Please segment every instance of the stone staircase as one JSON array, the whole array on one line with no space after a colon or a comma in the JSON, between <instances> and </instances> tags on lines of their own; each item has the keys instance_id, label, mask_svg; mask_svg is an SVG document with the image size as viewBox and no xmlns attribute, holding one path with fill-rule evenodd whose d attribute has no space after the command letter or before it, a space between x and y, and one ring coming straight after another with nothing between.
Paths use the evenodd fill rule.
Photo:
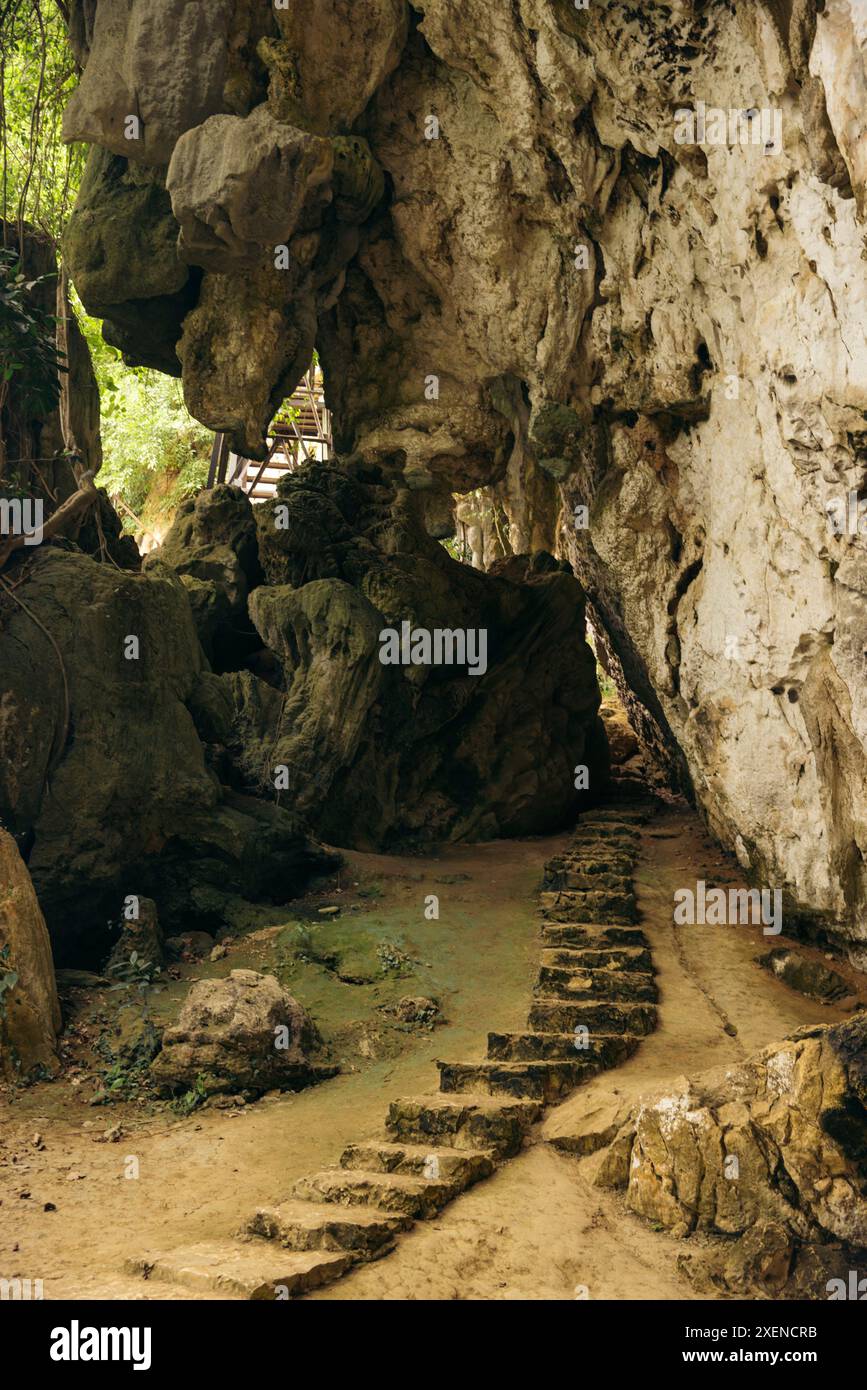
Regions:
<instances>
[{"instance_id":1,"label":"stone staircase","mask_svg":"<svg viewBox=\"0 0 867 1390\"><path fill-rule=\"evenodd\" d=\"M631 876L639 847L639 826L652 814L653 802L623 800L584 815L566 852L547 864L540 900L541 962L526 1032L488 1034L487 1060L471 1063L439 1062L439 1093L393 1100L382 1136L347 1146L337 1166L300 1178L287 1201L255 1212L235 1239L201 1244L164 1255L148 1254L126 1263L128 1272L222 1296L273 1300L301 1295L340 1277L355 1264L384 1256L416 1221L428 1219L518 1151L547 1106L556 1104L591 1076L624 1062L655 1027L657 991L648 943L638 924Z\"/></svg>"}]
</instances>

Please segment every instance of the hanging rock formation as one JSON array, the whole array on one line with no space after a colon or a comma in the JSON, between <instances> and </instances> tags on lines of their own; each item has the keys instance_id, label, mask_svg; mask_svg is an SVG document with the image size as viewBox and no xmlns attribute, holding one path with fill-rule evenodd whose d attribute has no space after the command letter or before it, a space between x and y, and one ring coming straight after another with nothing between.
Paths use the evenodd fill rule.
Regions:
<instances>
[{"instance_id":1,"label":"hanging rock formation","mask_svg":"<svg viewBox=\"0 0 867 1390\"><path fill-rule=\"evenodd\" d=\"M85 75L67 114L67 136L93 141L92 170L67 242L73 273L129 354L181 372L192 412L256 456L270 411L320 349L341 451L401 465L412 487L492 488L509 517L512 551L558 550L573 562L644 743L697 798L715 831L758 881L786 888L789 900L867 961L867 709L863 676L867 604L863 534L829 524L862 480L867 400L863 239L867 35L855 0L637 5L618 0L577 10L570 0L522 0L510 7L445 0L321 0L301 13L258 2L177 5L176 0L77 0L70 21ZM99 284L97 244L129 275ZM142 214L108 227L107 208L127 198ZM723 114L690 132L683 114L702 104ZM148 327L141 344L120 326L138 315ZM574 508L587 506L589 526L576 529Z\"/></svg>"}]
</instances>

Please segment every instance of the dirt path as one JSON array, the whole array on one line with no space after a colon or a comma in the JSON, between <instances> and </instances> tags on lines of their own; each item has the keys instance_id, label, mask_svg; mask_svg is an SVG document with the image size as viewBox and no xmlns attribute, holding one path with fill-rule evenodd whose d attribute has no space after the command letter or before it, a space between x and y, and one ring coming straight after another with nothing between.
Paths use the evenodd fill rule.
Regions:
<instances>
[{"instance_id":1,"label":"dirt path","mask_svg":"<svg viewBox=\"0 0 867 1390\"><path fill-rule=\"evenodd\" d=\"M756 956L788 939L764 937L760 927L673 927L673 890L694 885L697 877L720 884L743 884L735 863L721 854L690 813L670 810L645 827L635 881L643 928L650 939L660 990L660 1025L623 1067L602 1074L549 1114L528 1151L453 1203L436 1220L417 1226L383 1262L357 1269L339 1283L309 1296L316 1299L591 1299L621 1300L697 1298L696 1290L678 1266L702 1241L681 1242L653 1230L627 1210L621 1198L592 1186L600 1155L577 1159L555 1151L544 1140L568 1134L590 1104L630 1098L664 1085L675 1077L740 1059L807 1022L833 1022L846 1015L796 994L755 964ZM858 975L835 963L857 988ZM734 1037L724 1029L727 1021L738 1031ZM799 946L805 954L822 955Z\"/></svg>"},{"instance_id":2,"label":"dirt path","mask_svg":"<svg viewBox=\"0 0 867 1390\"><path fill-rule=\"evenodd\" d=\"M380 1127L391 1096L428 1090L435 1084L437 1056L483 1057L486 1029L521 1027L539 958L532 904L543 861L562 847L565 836L454 848L434 858L346 854L350 866L383 889L372 913L422 958L419 985L440 999L447 1023L431 1032L412 1034L400 1056L356 1063L357 1069L299 1094L264 1100L241 1111L201 1110L182 1120L166 1110L150 1116L124 1104L94 1110L69 1082L37 1085L0 1108L0 1277L43 1279L46 1298L161 1296L159 1290L119 1275L126 1256L231 1235L256 1207L285 1197L296 1177L336 1162L346 1143ZM431 891L440 896L440 921L424 921L424 896ZM257 965L241 942L224 965ZM119 1143L94 1142L108 1127L121 1123L125 1132ZM138 1159L139 1178L124 1177L128 1158ZM347 1015L357 996L367 996L345 985ZM41 1134L44 1149L32 1143Z\"/></svg>"},{"instance_id":3,"label":"dirt path","mask_svg":"<svg viewBox=\"0 0 867 1390\"><path fill-rule=\"evenodd\" d=\"M442 997L448 1025L416 1038L401 1056L380 1060L298 1095L264 1100L242 1112L204 1110L182 1120L166 1112L145 1118L130 1109L93 1112L64 1084L36 1087L3 1111L0 1146L0 1276L42 1278L46 1297L159 1297L167 1292L120 1274L125 1256L230 1235L255 1208L286 1196L296 1176L335 1162L345 1142L380 1132L387 1104L395 1096L435 1089L435 1057L482 1058L487 1030L522 1028L539 956L532 902L543 861L561 849L565 836L456 849L430 860L350 855L357 868L375 872L385 891L377 910L420 937L418 880L459 878L442 892L442 919L429 941L429 987ZM635 883L661 986L660 1027L622 1068L601 1075L550 1114L525 1153L401 1239L396 1252L311 1297L329 1299L572 1299L694 1298L695 1293L677 1265L690 1246L655 1233L625 1210L621 1198L591 1186L599 1156L578 1160L550 1148L545 1139L567 1134L588 1103L635 1096L681 1075L740 1058L806 1022L837 1020L842 1013L796 995L753 962L771 943L757 927L672 927L673 889L706 880L739 882L736 865L724 860L690 815L672 810L646 827ZM95 1143L94 1138L120 1118L126 1132L119 1143ZM129 1156L139 1162L139 1179L123 1177ZM38 1131L46 1147L31 1142Z\"/></svg>"}]
</instances>

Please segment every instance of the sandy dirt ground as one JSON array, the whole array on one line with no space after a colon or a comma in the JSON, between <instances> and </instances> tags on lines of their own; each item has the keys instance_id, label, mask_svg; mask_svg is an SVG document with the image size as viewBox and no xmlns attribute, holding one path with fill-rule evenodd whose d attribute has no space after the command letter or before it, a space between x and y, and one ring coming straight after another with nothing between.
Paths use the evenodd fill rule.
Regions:
<instances>
[{"instance_id":1,"label":"sandy dirt ground","mask_svg":"<svg viewBox=\"0 0 867 1390\"><path fill-rule=\"evenodd\" d=\"M789 938L764 936L761 927L672 926L674 888L695 886L697 877L721 885L743 885L736 863L720 853L691 814L673 810L656 818L643 832L643 852L636 871L636 890L645 930L651 942L661 996L659 1026L626 1064L595 1079L546 1116L524 1153L445 1209L436 1220L416 1226L383 1261L356 1270L341 1282L308 1297L333 1299L695 1299L700 1296L682 1266L702 1253L701 1237L682 1242L657 1231L628 1211L621 1197L592 1186L601 1155L578 1159L551 1149L545 1139L569 1134L572 1121L597 1100L602 1106L616 1096L627 1100L666 1085L671 1079L742 1059L805 1023L835 1021L848 1015L795 993L755 963L755 958ZM856 992L860 977L836 961L834 967L848 976ZM803 953L823 960L821 951L798 946Z\"/></svg>"},{"instance_id":2,"label":"sandy dirt ground","mask_svg":"<svg viewBox=\"0 0 867 1390\"><path fill-rule=\"evenodd\" d=\"M346 853L351 868L383 890L370 915L422 961L404 992L431 994L440 1001L447 1024L410 1035L400 1055L367 1061L360 1057L341 1075L308 1091L271 1098L238 1110L202 1109L183 1119L164 1109L155 1115L124 1104L91 1108L80 1087L65 1081L38 1085L0 1103L0 1277L42 1279L46 1298L166 1297L166 1290L121 1276L125 1257L232 1234L257 1207L287 1197L293 1182L305 1173L335 1163L346 1143L381 1129L391 1097L437 1089L436 1058L467 1059L484 1056L486 1029L522 1027L539 956L532 905L543 862L566 842L563 837L454 848L442 856L404 858ZM339 985L341 1024L357 1011L360 1027L371 1025L371 990ZM258 952L248 941L233 944L222 971L239 966L267 969L270 926ZM440 898L440 921L424 920L424 897L434 891ZM120 1123L124 1133L118 1142L100 1142L104 1131ZM138 1160L139 1178L126 1178L130 1158ZM320 1017L316 1004L299 990L299 997ZM320 988L333 996L335 986L329 979Z\"/></svg>"},{"instance_id":3,"label":"sandy dirt ground","mask_svg":"<svg viewBox=\"0 0 867 1390\"><path fill-rule=\"evenodd\" d=\"M435 1057L471 1061L484 1055L486 1031L523 1028L539 954L532 902L543 864L568 837L451 849L435 860L350 855L362 871L375 872L385 891L378 908L420 936L419 887L407 874L459 880L442 889L442 912L427 985L442 1001L449 1024L413 1039L407 1050L297 1095L263 1100L241 1111L202 1110L184 1119L166 1113L144 1117L117 1107L96 1113L60 1084L35 1087L2 1111L0 1147L0 1275L44 1279L45 1297L192 1297L122 1275L124 1257L233 1234L256 1206L283 1199L297 1176L335 1162L345 1142L379 1134L390 1098L436 1089ZM702 879L721 884L741 882L736 865L705 837L692 814L671 809L646 828L635 883L660 982L660 1026L625 1066L597 1078L547 1115L520 1155L430 1220L403 1236L394 1252L309 1297L319 1300L577 1300L699 1297L684 1270L701 1240L678 1242L628 1213L621 1198L592 1186L600 1155L578 1159L557 1151L545 1141L566 1134L589 1105L653 1091L676 1077L740 1059L805 1023L833 1021L846 1015L793 992L755 963L756 956L788 939L764 936L760 927L672 926L673 891ZM118 1143L95 1142L107 1125L121 1121L126 1132ZM139 1159L139 1179L123 1177L129 1155ZM857 989L859 977L834 961Z\"/></svg>"}]
</instances>

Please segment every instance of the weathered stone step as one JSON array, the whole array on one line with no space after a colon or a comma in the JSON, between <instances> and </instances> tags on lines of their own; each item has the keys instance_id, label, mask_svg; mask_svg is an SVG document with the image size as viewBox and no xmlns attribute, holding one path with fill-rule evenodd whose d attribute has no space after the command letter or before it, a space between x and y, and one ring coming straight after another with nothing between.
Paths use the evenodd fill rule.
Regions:
<instances>
[{"instance_id":1,"label":"weathered stone step","mask_svg":"<svg viewBox=\"0 0 867 1390\"><path fill-rule=\"evenodd\" d=\"M553 868L577 868L585 864L607 863L612 869L616 867L626 871L634 870L640 851L639 843L615 837L605 840L589 838L572 842L568 848L551 863Z\"/></svg>"},{"instance_id":2,"label":"weathered stone step","mask_svg":"<svg viewBox=\"0 0 867 1390\"><path fill-rule=\"evenodd\" d=\"M648 946L648 939L642 929L629 923L615 924L588 923L577 920L571 922L553 923L543 923L541 932L543 948L566 946L597 948L613 946Z\"/></svg>"},{"instance_id":3,"label":"weathered stone step","mask_svg":"<svg viewBox=\"0 0 867 1390\"><path fill-rule=\"evenodd\" d=\"M528 1018L528 1026L531 1031L562 1032L574 1031L577 1026L586 1026L592 1033L627 1033L645 1036L655 1029L657 1017L655 1005L646 1003L568 1002L538 1000L531 1008Z\"/></svg>"},{"instance_id":4,"label":"weathered stone step","mask_svg":"<svg viewBox=\"0 0 867 1390\"><path fill-rule=\"evenodd\" d=\"M459 1183L462 1190L492 1174L496 1166L494 1154L489 1150L468 1151L422 1145L398 1144L376 1140L349 1144L340 1157L340 1166L349 1169L361 1169L371 1172L395 1172Z\"/></svg>"},{"instance_id":5,"label":"weathered stone step","mask_svg":"<svg viewBox=\"0 0 867 1390\"><path fill-rule=\"evenodd\" d=\"M626 895L630 893L632 880L630 870L626 869L619 871L613 866L604 870L587 870L584 866L560 870L553 874L546 874L542 891L571 892L603 892Z\"/></svg>"},{"instance_id":6,"label":"weathered stone step","mask_svg":"<svg viewBox=\"0 0 867 1390\"><path fill-rule=\"evenodd\" d=\"M602 923L631 923L637 919L637 908L634 894L631 890L620 892L603 890L599 891L543 891L539 896L541 914L544 920L561 922L578 921Z\"/></svg>"},{"instance_id":7,"label":"weathered stone step","mask_svg":"<svg viewBox=\"0 0 867 1390\"><path fill-rule=\"evenodd\" d=\"M429 1179L408 1174L372 1172L341 1168L334 1168L307 1175L296 1182L292 1194L298 1200L349 1206L366 1205L382 1212L395 1212L417 1219L426 1219L434 1215L462 1190L459 1182Z\"/></svg>"},{"instance_id":8,"label":"weathered stone step","mask_svg":"<svg viewBox=\"0 0 867 1390\"><path fill-rule=\"evenodd\" d=\"M638 971L650 974L654 973L650 949L639 946L613 946L580 948L564 947L544 947L541 953L541 964L545 967L559 967L577 970L598 969L605 967L626 971Z\"/></svg>"},{"instance_id":9,"label":"weathered stone step","mask_svg":"<svg viewBox=\"0 0 867 1390\"><path fill-rule=\"evenodd\" d=\"M275 1241L292 1251L317 1250L347 1252L359 1260L374 1259L392 1249L397 1233L413 1225L413 1218L402 1213L389 1212L369 1207L359 1207L343 1210L334 1205L301 1200L291 1200L272 1206L258 1209L246 1225L247 1233Z\"/></svg>"},{"instance_id":10,"label":"weathered stone step","mask_svg":"<svg viewBox=\"0 0 867 1390\"><path fill-rule=\"evenodd\" d=\"M658 989L653 976L646 973L606 968L595 970L580 970L542 966L533 992L536 997L569 1000L573 999L656 1002L658 998Z\"/></svg>"},{"instance_id":11,"label":"weathered stone step","mask_svg":"<svg viewBox=\"0 0 867 1390\"><path fill-rule=\"evenodd\" d=\"M576 1048L576 1034L572 1032L525 1032L504 1034L488 1033L488 1055L491 1060L504 1061L565 1060L586 1059L601 1070L620 1065L637 1049L640 1039L629 1034L590 1033L587 1048Z\"/></svg>"},{"instance_id":12,"label":"weathered stone step","mask_svg":"<svg viewBox=\"0 0 867 1390\"><path fill-rule=\"evenodd\" d=\"M390 1133L397 1142L409 1141L423 1143L429 1140L460 1150L483 1149L492 1150L498 1158L510 1156L518 1151L528 1128L542 1116L543 1108L539 1102L477 1095L457 1097L439 1094L434 1096L406 1097L392 1102L386 1123Z\"/></svg>"},{"instance_id":13,"label":"weathered stone step","mask_svg":"<svg viewBox=\"0 0 867 1390\"><path fill-rule=\"evenodd\" d=\"M571 1058L558 1060L510 1061L490 1060L473 1064L437 1062L440 1072L440 1088L443 1093L466 1093L475 1091L493 1095L505 1094L537 1100L547 1105L557 1102L599 1070L598 1065L574 1050Z\"/></svg>"},{"instance_id":14,"label":"weathered stone step","mask_svg":"<svg viewBox=\"0 0 867 1390\"><path fill-rule=\"evenodd\" d=\"M597 827L606 825L633 826L645 823L653 814L656 808L653 802L637 803L630 802L627 804L598 807L580 817L578 830L585 829L591 826Z\"/></svg>"},{"instance_id":15,"label":"weathered stone step","mask_svg":"<svg viewBox=\"0 0 867 1390\"><path fill-rule=\"evenodd\" d=\"M589 873L599 873L621 868L626 871L635 866L639 852L639 844L621 840L605 840L590 839L573 843L566 849L545 863L545 872L552 872L565 869L584 868Z\"/></svg>"},{"instance_id":16,"label":"weathered stone step","mask_svg":"<svg viewBox=\"0 0 867 1390\"><path fill-rule=\"evenodd\" d=\"M278 1300L304 1293L332 1282L346 1272L354 1262L352 1255L319 1250L298 1251L286 1250L263 1241L232 1241L228 1240L203 1243L174 1250L167 1254L151 1254L126 1261L126 1271L160 1283L171 1283L221 1296L260 1300Z\"/></svg>"},{"instance_id":17,"label":"weathered stone step","mask_svg":"<svg viewBox=\"0 0 867 1390\"><path fill-rule=\"evenodd\" d=\"M640 852L640 842L638 838L633 839L619 835L606 837L588 836L582 838L574 839L564 851L551 862L556 864L558 860L562 862L561 866L573 867L582 862L606 862L613 864L620 862L634 867Z\"/></svg>"},{"instance_id":18,"label":"weathered stone step","mask_svg":"<svg viewBox=\"0 0 867 1390\"><path fill-rule=\"evenodd\" d=\"M580 819L572 838L572 842L593 836L606 839L619 835L639 843L641 834L640 827L642 822L630 814L624 818L612 816L610 810L595 816L588 814L586 818Z\"/></svg>"}]
</instances>

